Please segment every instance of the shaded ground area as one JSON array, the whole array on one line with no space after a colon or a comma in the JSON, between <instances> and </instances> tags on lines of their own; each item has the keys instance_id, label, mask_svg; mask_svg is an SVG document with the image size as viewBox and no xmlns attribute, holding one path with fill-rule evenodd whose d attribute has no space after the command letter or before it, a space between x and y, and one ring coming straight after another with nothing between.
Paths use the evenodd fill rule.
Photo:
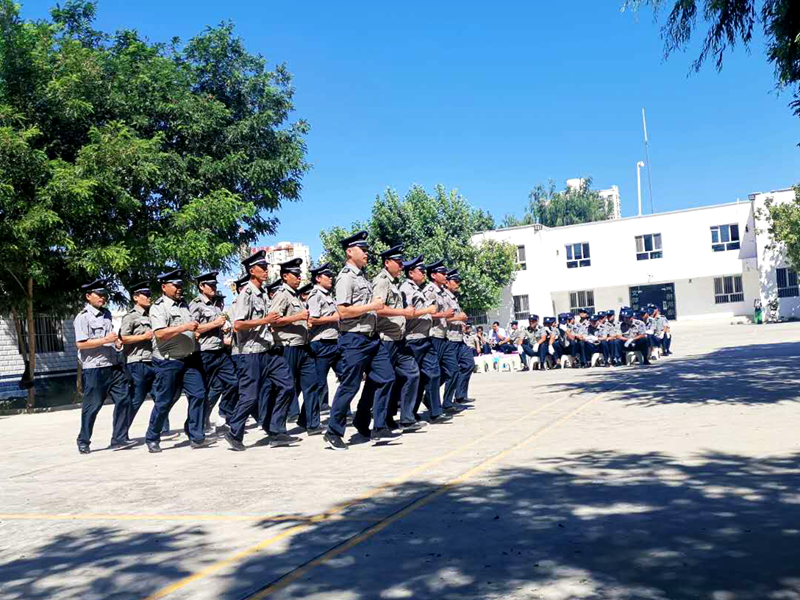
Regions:
<instances>
[{"instance_id":1,"label":"shaded ground area","mask_svg":"<svg viewBox=\"0 0 800 600\"><path fill-rule=\"evenodd\" d=\"M474 408L444 427L432 427L380 448L359 444L343 454L325 450L318 438L304 438L293 448L277 450L254 446L244 453L230 452L223 444L194 452L180 439L159 456L140 449L122 452L101 450L110 432L110 406L102 411L96 434L98 451L85 458L75 453L76 411L0 420L0 599L182 599L327 598L362 600L377 598L464 598L792 600L800 597L800 442L798 438L800 325L685 329L676 340L677 355L652 367L479 375L473 379ZM260 439L251 429L246 442Z\"/></svg>"}]
</instances>

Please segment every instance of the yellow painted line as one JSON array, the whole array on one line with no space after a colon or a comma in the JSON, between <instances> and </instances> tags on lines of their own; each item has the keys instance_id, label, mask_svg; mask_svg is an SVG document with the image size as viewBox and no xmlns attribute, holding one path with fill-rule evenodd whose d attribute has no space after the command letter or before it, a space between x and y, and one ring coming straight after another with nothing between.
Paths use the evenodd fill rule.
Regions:
<instances>
[{"instance_id":1,"label":"yellow painted line","mask_svg":"<svg viewBox=\"0 0 800 600\"><path fill-rule=\"evenodd\" d=\"M524 447L545 433L556 428L585 409L589 405L597 400L598 394L561 418L538 430L513 446L493 456L468 470L456 478L449 481L427 495L417 500L362 532L291 572L259 591L245 598L245 600L261 600L274 593L281 591L294 582L303 577L311 570L348 551L357 545L369 539L412 512L427 505L477 474L484 471L513 452Z\"/></svg>"},{"instance_id":2,"label":"yellow painted line","mask_svg":"<svg viewBox=\"0 0 800 600\"><path fill-rule=\"evenodd\" d=\"M397 486L420 472L425 471L451 457L457 455L489 438L494 437L511 428L517 426L515 422L504 427L480 437L434 459L414 468L392 480L342 504L336 505L332 508L312 518L308 522L297 525L240 552L220 561L213 563L207 567L155 592L143 600L158 600L227 566L237 562L310 527L315 524L329 520L337 514L361 502L372 498L387 490ZM535 409L524 415L521 419L527 419L568 398L561 397Z\"/></svg>"},{"instance_id":3,"label":"yellow painted line","mask_svg":"<svg viewBox=\"0 0 800 600\"><path fill-rule=\"evenodd\" d=\"M0 514L0 520L66 521L88 521L103 520L126 521L174 521L207 522L263 521L276 522L310 522L318 516L294 515L263 515L259 516L227 515L129 515L123 514L119 515L111 514ZM378 522L379 518L371 518L345 517L337 515L332 515L329 520L360 522Z\"/></svg>"}]
</instances>

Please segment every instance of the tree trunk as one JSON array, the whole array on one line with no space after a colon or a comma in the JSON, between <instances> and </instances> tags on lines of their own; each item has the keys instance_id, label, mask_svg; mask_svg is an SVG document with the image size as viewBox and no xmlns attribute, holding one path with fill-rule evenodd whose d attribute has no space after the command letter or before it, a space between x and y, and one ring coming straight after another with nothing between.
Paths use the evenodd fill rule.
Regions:
<instances>
[{"instance_id":1,"label":"tree trunk","mask_svg":"<svg viewBox=\"0 0 800 600\"><path fill-rule=\"evenodd\" d=\"M29 366L31 379L34 384L27 391L27 401L26 408L28 413L33 413L35 402L35 380L36 358L35 324L33 306L33 278L28 276L26 296L27 312L26 318L27 322L29 361Z\"/></svg>"}]
</instances>

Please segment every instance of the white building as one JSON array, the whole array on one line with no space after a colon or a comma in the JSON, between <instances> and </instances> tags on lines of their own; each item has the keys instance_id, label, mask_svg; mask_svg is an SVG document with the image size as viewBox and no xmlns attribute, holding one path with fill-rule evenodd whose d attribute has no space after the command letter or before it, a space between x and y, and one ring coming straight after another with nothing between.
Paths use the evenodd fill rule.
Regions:
<instances>
[{"instance_id":1,"label":"white building","mask_svg":"<svg viewBox=\"0 0 800 600\"><path fill-rule=\"evenodd\" d=\"M252 247L250 250L251 254L260 250L264 250L266 254L266 259L270 266L274 267L293 258L300 258L304 261L301 266L301 279L308 280L310 266L311 256L309 247L302 243L288 242L280 242L272 246ZM270 279L277 278L279 271L276 267L270 270Z\"/></svg>"},{"instance_id":2,"label":"white building","mask_svg":"<svg viewBox=\"0 0 800 600\"><path fill-rule=\"evenodd\" d=\"M794 191L790 189L752 195L748 201L554 228L531 225L485 232L474 236L473 242L488 239L507 241L518 247L519 269L512 284L504 291L500 310L486 315L472 315L476 322L497 320L504 324L513 319L525 320L531 312L541 317L583 308L593 311L631 306L637 308L652 302L658 304L671 319L727 318L752 315L757 298L765 306L770 299L779 297L779 314L783 317L800 317L797 274L789 268L780 253L767 248L770 242L763 223L755 218L769 196L780 202L794 199Z\"/></svg>"},{"instance_id":3,"label":"white building","mask_svg":"<svg viewBox=\"0 0 800 600\"><path fill-rule=\"evenodd\" d=\"M36 322L36 380L37 390L58 385L62 387L75 389L77 366L77 352L73 324L72 320L61 320L50 317L37 317ZM11 319L0 319L0 400L25 397L27 392L19 388L19 383L25 370L25 363L18 343L14 325Z\"/></svg>"}]
</instances>

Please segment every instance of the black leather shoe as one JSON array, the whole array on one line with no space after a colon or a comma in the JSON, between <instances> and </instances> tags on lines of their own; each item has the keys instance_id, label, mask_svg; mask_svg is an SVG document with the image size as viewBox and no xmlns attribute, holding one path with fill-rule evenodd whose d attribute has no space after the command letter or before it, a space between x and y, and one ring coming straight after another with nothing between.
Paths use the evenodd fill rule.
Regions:
<instances>
[{"instance_id":1,"label":"black leather shoe","mask_svg":"<svg viewBox=\"0 0 800 600\"><path fill-rule=\"evenodd\" d=\"M453 415L461 412L465 409L463 407L455 405L450 406L444 409L444 413Z\"/></svg>"},{"instance_id":2,"label":"black leather shoe","mask_svg":"<svg viewBox=\"0 0 800 600\"><path fill-rule=\"evenodd\" d=\"M328 447L334 450L347 450L348 446L344 442L341 437L333 433L326 431L323 437L324 441L327 443Z\"/></svg>"},{"instance_id":3,"label":"black leather shoe","mask_svg":"<svg viewBox=\"0 0 800 600\"><path fill-rule=\"evenodd\" d=\"M323 428L321 427L317 427L315 428L306 429L308 430L306 432L308 436L314 436L323 434Z\"/></svg>"},{"instance_id":4,"label":"black leather shoe","mask_svg":"<svg viewBox=\"0 0 800 600\"><path fill-rule=\"evenodd\" d=\"M205 448L210 446L214 441L208 438L204 438L203 440L197 441L191 440L190 443L191 448L196 449Z\"/></svg>"},{"instance_id":5,"label":"black leather shoe","mask_svg":"<svg viewBox=\"0 0 800 600\"><path fill-rule=\"evenodd\" d=\"M240 441L234 438L230 432L231 431L227 431L224 435L225 440L227 441L233 451L242 451L246 450L245 445Z\"/></svg>"},{"instance_id":6,"label":"black leather shoe","mask_svg":"<svg viewBox=\"0 0 800 600\"><path fill-rule=\"evenodd\" d=\"M163 452L158 441L152 442L149 441L145 443L150 453L158 453Z\"/></svg>"},{"instance_id":7,"label":"black leather shoe","mask_svg":"<svg viewBox=\"0 0 800 600\"><path fill-rule=\"evenodd\" d=\"M371 432L369 428L364 428L356 427L357 432L363 437L367 438L368 440L371 436Z\"/></svg>"},{"instance_id":8,"label":"black leather shoe","mask_svg":"<svg viewBox=\"0 0 800 600\"><path fill-rule=\"evenodd\" d=\"M114 450L118 450L127 449L131 448L136 445L136 441L128 439L121 442L112 442L109 447Z\"/></svg>"},{"instance_id":9,"label":"black leather shoe","mask_svg":"<svg viewBox=\"0 0 800 600\"><path fill-rule=\"evenodd\" d=\"M449 415L444 413L436 417L430 417L429 420L430 424L434 425L435 424L443 424L452 422L452 417Z\"/></svg>"},{"instance_id":10,"label":"black leather shoe","mask_svg":"<svg viewBox=\"0 0 800 600\"><path fill-rule=\"evenodd\" d=\"M87 444L79 444L78 446L78 450L80 454L90 454L90 446Z\"/></svg>"},{"instance_id":11,"label":"black leather shoe","mask_svg":"<svg viewBox=\"0 0 800 600\"><path fill-rule=\"evenodd\" d=\"M386 424L389 429L398 429L399 427L396 421L392 418L387 418L386 420Z\"/></svg>"}]
</instances>

